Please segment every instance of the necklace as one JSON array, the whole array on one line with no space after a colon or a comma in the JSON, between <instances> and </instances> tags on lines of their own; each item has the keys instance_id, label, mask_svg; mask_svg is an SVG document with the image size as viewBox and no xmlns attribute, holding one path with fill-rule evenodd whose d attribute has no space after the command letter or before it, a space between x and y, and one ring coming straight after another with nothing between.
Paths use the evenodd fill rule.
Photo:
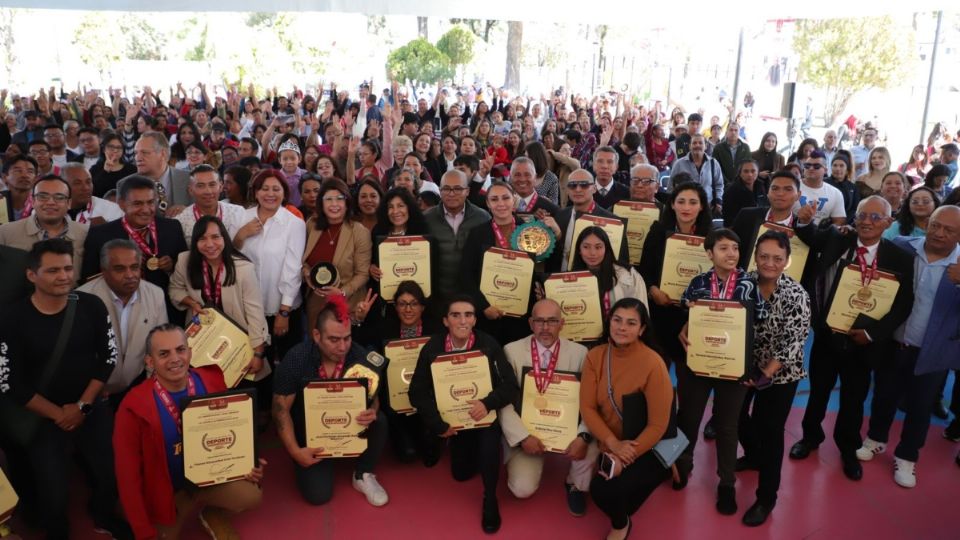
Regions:
<instances>
[{"instance_id":1,"label":"necklace","mask_svg":"<svg viewBox=\"0 0 960 540\"><path fill-rule=\"evenodd\" d=\"M340 224L335 227L337 227L336 234L330 232L334 226L330 225L326 231L325 231L330 239L329 244L334 246L339 236L342 229L342 224Z\"/></svg>"}]
</instances>

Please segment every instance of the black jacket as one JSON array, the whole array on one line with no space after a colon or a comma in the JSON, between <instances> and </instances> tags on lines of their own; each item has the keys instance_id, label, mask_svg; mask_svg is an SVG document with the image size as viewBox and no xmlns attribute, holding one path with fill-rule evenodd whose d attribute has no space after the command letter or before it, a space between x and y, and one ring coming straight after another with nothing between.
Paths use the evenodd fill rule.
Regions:
<instances>
[{"instance_id":1,"label":"black jacket","mask_svg":"<svg viewBox=\"0 0 960 540\"><path fill-rule=\"evenodd\" d=\"M761 207L765 208L770 206L766 194L763 182L758 179L754 184L752 191L748 189L744 183L738 180L734 181L727 187L722 200L724 227L730 227L735 221L739 212L743 209L754 207Z\"/></svg>"},{"instance_id":2,"label":"black jacket","mask_svg":"<svg viewBox=\"0 0 960 540\"><path fill-rule=\"evenodd\" d=\"M416 408L427 431L434 435L440 435L449 428L449 424L443 421L437 408L431 365L436 356L447 354L444 349L446 333L441 333L433 336L424 346L420 353L409 389L409 397L412 405ZM481 350L489 360L493 391L480 400L489 411L494 411L514 402L519 392L519 387L515 374L499 344L490 336L480 331L475 330L476 342L473 350Z\"/></svg>"},{"instance_id":3,"label":"black jacket","mask_svg":"<svg viewBox=\"0 0 960 540\"><path fill-rule=\"evenodd\" d=\"M595 202L601 207L607 210L611 210L616 203L621 201L630 199L630 192L628 187L621 183L614 180L609 184L607 193L604 195L600 195L600 185L597 183L593 197Z\"/></svg>"}]
</instances>

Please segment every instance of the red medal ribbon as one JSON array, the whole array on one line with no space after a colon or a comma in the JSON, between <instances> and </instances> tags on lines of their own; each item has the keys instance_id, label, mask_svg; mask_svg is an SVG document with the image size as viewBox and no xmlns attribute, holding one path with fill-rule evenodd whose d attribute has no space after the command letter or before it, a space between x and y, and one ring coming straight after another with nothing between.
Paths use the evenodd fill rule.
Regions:
<instances>
[{"instance_id":1,"label":"red medal ribbon","mask_svg":"<svg viewBox=\"0 0 960 540\"><path fill-rule=\"evenodd\" d=\"M197 222L202 216L197 205L194 203L193 210L193 214ZM217 216L222 222L222 210L218 202L217 209Z\"/></svg>"},{"instance_id":2,"label":"red medal ribbon","mask_svg":"<svg viewBox=\"0 0 960 540\"><path fill-rule=\"evenodd\" d=\"M83 224L88 223L88 217L92 212L92 203L93 199L91 198L87 205L85 209L78 214L76 222Z\"/></svg>"},{"instance_id":3,"label":"red medal ribbon","mask_svg":"<svg viewBox=\"0 0 960 540\"><path fill-rule=\"evenodd\" d=\"M538 194L535 190L530 198L529 202L526 203L522 212L528 213L526 212L532 213L535 205L538 199Z\"/></svg>"},{"instance_id":4,"label":"red medal ribbon","mask_svg":"<svg viewBox=\"0 0 960 540\"><path fill-rule=\"evenodd\" d=\"M319 378L324 379L338 379L341 377L344 367L345 362L345 358L339 361L336 366L331 377L328 377L321 361L320 366L318 370L318 374Z\"/></svg>"},{"instance_id":5,"label":"red medal ribbon","mask_svg":"<svg viewBox=\"0 0 960 540\"><path fill-rule=\"evenodd\" d=\"M23 219L27 217L32 214L33 210L33 205L34 207L32 193L30 193L27 197L22 208L21 215L20 219Z\"/></svg>"},{"instance_id":6,"label":"red medal ribbon","mask_svg":"<svg viewBox=\"0 0 960 540\"><path fill-rule=\"evenodd\" d=\"M711 275L711 298L715 299L728 300L732 299L735 291L737 274L737 270L733 270L726 280L722 294L719 289L719 285L716 270Z\"/></svg>"},{"instance_id":7,"label":"red medal ribbon","mask_svg":"<svg viewBox=\"0 0 960 540\"><path fill-rule=\"evenodd\" d=\"M130 226L125 216L121 220L121 224L130 238L136 243L143 253L144 257L153 257L157 255L158 249L158 235L155 221L151 221L147 228L154 247L150 248L144 240L143 235Z\"/></svg>"},{"instance_id":8,"label":"red medal ribbon","mask_svg":"<svg viewBox=\"0 0 960 540\"><path fill-rule=\"evenodd\" d=\"M868 251L867 247L858 247L856 256L861 272L861 283L863 287L868 287L873 280L877 277L878 257L875 256L872 265L867 266L865 256Z\"/></svg>"},{"instance_id":9,"label":"red medal ribbon","mask_svg":"<svg viewBox=\"0 0 960 540\"><path fill-rule=\"evenodd\" d=\"M590 214L595 211L596 207L596 202L592 200L591 201L590 205L585 212L582 213L586 214Z\"/></svg>"},{"instance_id":10,"label":"red medal ribbon","mask_svg":"<svg viewBox=\"0 0 960 540\"><path fill-rule=\"evenodd\" d=\"M497 242L497 246L503 249L510 249L509 245L506 238L501 229L496 223L495 221L491 220L492 228Z\"/></svg>"},{"instance_id":11,"label":"red medal ribbon","mask_svg":"<svg viewBox=\"0 0 960 540\"><path fill-rule=\"evenodd\" d=\"M452 352L455 350L453 344L452 339L449 332L445 338L445 352ZM471 332L471 334L468 340L466 346L461 350L470 350L474 346L475 342L475 334Z\"/></svg>"},{"instance_id":12,"label":"red medal ribbon","mask_svg":"<svg viewBox=\"0 0 960 540\"><path fill-rule=\"evenodd\" d=\"M221 262L217 269L215 277L212 284L210 279L213 272L211 265L205 260L203 262L203 276L204 280L203 291L203 296L205 300L215 306L220 307L222 304L222 285L221 280L225 265Z\"/></svg>"},{"instance_id":13,"label":"red medal ribbon","mask_svg":"<svg viewBox=\"0 0 960 540\"><path fill-rule=\"evenodd\" d=\"M170 394L160 383L158 379L154 375L154 391L177 426L178 432L182 433L182 428L180 420L180 410ZM192 396L196 395L196 387L192 375L188 369L187 382L187 396Z\"/></svg>"},{"instance_id":14,"label":"red medal ribbon","mask_svg":"<svg viewBox=\"0 0 960 540\"><path fill-rule=\"evenodd\" d=\"M610 316L611 300L611 294L609 290L603 294L603 312L604 316Z\"/></svg>"},{"instance_id":15,"label":"red medal ribbon","mask_svg":"<svg viewBox=\"0 0 960 540\"><path fill-rule=\"evenodd\" d=\"M795 221L795 216L791 213L789 218L789 222L784 226L788 227L793 228ZM764 221L768 222L775 223L771 218L771 210L768 210Z\"/></svg>"},{"instance_id":16,"label":"red medal ribbon","mask_svg":"<svg viewBox=\"0 0 960 540\"><path fill-rule=\"evenodd\" d=\"M546 373L542 371L538 345L535 339L531 337L531 346L532 368L535 382L539 393L542 394L547 390L555 370L558 360L560 344L559 338L551 350L551 356Z\"/></svg>"}]
</instances>

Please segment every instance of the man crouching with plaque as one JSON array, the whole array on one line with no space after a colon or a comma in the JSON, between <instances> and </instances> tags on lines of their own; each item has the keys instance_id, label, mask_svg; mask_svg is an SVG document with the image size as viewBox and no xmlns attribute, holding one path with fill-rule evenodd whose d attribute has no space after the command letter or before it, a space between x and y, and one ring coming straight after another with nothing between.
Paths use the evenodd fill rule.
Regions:
<instances>
[{"instance_id":1,"label":"man crouching with plaque","mask_svg":"<svg viewBox=\"0 0 960 540\"><path fill-rule=\"evenodd\" d=\"M505 345L504 352L521 386L520 398L500 410L500 420L505 441L510 446L506 459L509 490L518 498L529 498L539 487L546 452L562 453L572 461L566 480L568 510L575 516L585 515L586 497L599 450L585 424L579 421L579 375L588 350L584 346L559 337L564 321L560 306L553 299L542 299L534 305L529 322L533 335Z\"/></svg>"},{"instance_id":2,"label":"man crouching with plaque","mask_svg":"<svg viewBox=\"0 0 960 540\"><path fill-rule=\"evenodd\" d=\"M215 365L190 370L191 353L183 328L170 324L163 324L151 330L146 339L145 365L154 375L132 388L120 404L116 414L113 441L118 489L125 514L137 538L178 538L185 521L196 507L202 507L199 520L213 538L237 538L237 534L229 523L229 515L256 508L261 500L260 482L266 462L262 460L240 480L204 487L191 486L185 475L181 414L183 400L226 390L222 373Z\"/></svg>"},{"instance_id":3,"label":"man crouching with plaque","mask_svg":"<svg viewBox=\"0 0 960 540\"><path fill-rule=\"evenodd\" d=\"M351 341L351 322L345 297L330 296L319 312L309 341L297 345L290 350L276 369L272 413L279 437L295 463L295 476L298 489L308 504L319 505L327 503L333 496L334 474L334 458L358 457L352 482L355 489L363 494L371 505L379 507L388 503L389 497L373 473L387 440L387 421L375 395L384 358ZM366 380L366 389L357 397L351 398L348 390L360 380ZM322 432L338 432L337 437L324 437L316 434ZM343 451L346 446L357 451Z\"/></svg>"},{"instance_id":4,"label":"man crouching with plaque","mask_svg":"<svg viewBox=\"0 0 960 540\"><path fill-rule=\"evenodd\" d=\"M484 492L481 524L485 533L493 533L499 530L501 522L496 495L496 489L500 468L501 429L495 412L516 400L518 392L517 380L497 341L487 334L473 330L477 320L475 304L470 295L455 295L450 299L442 320L448 331L432 337L421 350L409 389L410 401L417 410L428 432L450 441L452 475L456 481L467 481L479 471L482 477Z\"/></svg>"}]
</instances>

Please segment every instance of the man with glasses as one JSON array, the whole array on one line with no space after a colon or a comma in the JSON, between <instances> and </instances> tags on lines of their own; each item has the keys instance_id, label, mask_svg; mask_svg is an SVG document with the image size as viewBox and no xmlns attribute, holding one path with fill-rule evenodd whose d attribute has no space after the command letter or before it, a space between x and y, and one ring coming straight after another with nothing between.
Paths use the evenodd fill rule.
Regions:
<instances>
[{"instance_id":1,"label":"man with glasses","mask_svg":"<svg viewBox=\"0 0 960 540\"><path fill-rule=\"evenodd\" d=\"M83 154L75 159L71 159L70 161L82 162L88 171L101 159L101 149L99 133L96 128L86 127L79 130L78 135L81 150Z\"/></svg>"},{"instance_id":2,"label":"man with glasses","mask_svg":"<svg viewBox=\"0 0 960 540\"><path fill-rule=\"evenodd\" d=\"M55 166L62 167L69 161L76 161L80 156L66 148L66 143L63 130L58 126L54 124L50 124L45 127L43 133L43 140L48 144L50 149L51 159Z\"/></svg>"},{"instance_id":3,"label":"man with glasses","mask_svg":"<svg viewBox=\"0 0 960 540\"><path fill-rule=\"evenodd\" d=\"M823 181L827 171L825 155L820 151L815 149L803 164L803 179L800 188L800 198L795 206L795 210L799 211L800 207L809 205L814 208L815 215L813 222L816 226L823 220L829 218L835 225L840 226L845 224L847 219L842 191Z\"/></svg>"},{"instance_id":4,"label":"man with glasses","mask_svg":"<svg viewBox=\"0 0 960 540\"><path fill-rule=\"evenodd\" d=\"M76 261L82 259L89 226L67 219L68 211L70 207L71 191L69 184L59 176L46 176L37 181L33 188L32 196L33 204L33 214L29 217L0 226L0 244L28 251L39 241L54 238L65 239L73 245L73 257ZM74 284L80 276L79 268L74 267Z\"/></svg>"},{"instance_id":5,"label":"man with glasses","mask_svg":"<svg viewBox=\"0 0 960 540\"><path fill-rule=\"evenodd\" d=\"M868 127L863 130L861 137L862 139L862 144L851 147L851 152L854 158L855 166L855 172L854 177L856 178L868 172L869 155L875 146L878 134L877 129L872 127Z\"/></svg>"},{"instance_id":6,"label":"man with glasses","mask_svg":"<svg viewBox=\"0 0 960 540\"><path fill-rule=\"evenodd\" d=\"M5 161L3 168L3 181L8 189L0 192L0 225L27 217L32 212L33 204L30 195L37 178L37 163L34 158L24 155L17 155Z\"/></svg>"},{"instance_id":7,"label":"man with glasses","mask_svg":"<svg viewBox=\"0 0 960 540\"><path fill-rule=\"evenodd\" d=\"M188 189L190 179L187 171L177 170L169 166L170 148L164 135L158 132L150 132L142 134L135 146L135 163L137 167L137 175L144 176L156 182L156 189L161 206L160 210L168 217L174 217L192 202ZM118 184L118 190L126 179L132 177L128 177L121 180Z\"/></svg>"},{"instance_id":8,"label":"man with glasses","mask_svg":"<svg viewBox=\"0 0 960 540\"><path fill-rule=\"evenodd\" d=\"M435 239L437 250L436 266L433 268L436 292L440 294L440 298L447 298L459 290L460 266L464 245L471 229L490 220L490 216L486 211L467 201L469 190L467 175L455 169L446 172L441 179L440 184L441 204L426 211L424 217L429 232Z\"/></svg>"},{"instance_id":9,"label":"man with glasses","mask_svg":"<svg viewBox=\"0 0 960 540\"><path fill-rule=\"evenodd\" d=\"M863 407L870 385L872 370L882 370L894 363L894 332L910 315L914 299L913 285L914 267L913 257L890 241L882 238L882 234L892 222L890 204L880 196L870 196L859 203L855 217L856 234L841 234L834 226L817 235L815 242L822 252L817 265L812 307L815 336L810 365L810 395L802 423L804 437L791 448L790 458L803 460L825 440L822 423L831 393L838 377L840 381L840 405L834 428L833 438L840 451L843 472L850 480L859 481L864 473L856 454L863 444L860 434L863 417ZM849 265L858 266L863 277L877 271L893 274L900 284L889 312L880 318L860 318L846 334L832 330L825 322L832 305L841 273ZM927 406L932 406L932 397Z\"/></svg>"},{"instance_id":10,"label":"man with glasses","mask_svg":"<svg viewBox=\"0 0 960 540\"><path fill-rule=\"evenodd\" d=\"M42 177L48 175L60 176L60 171L59 167L55 165L51 159L50 146L43 140L37 139L29 143L27 154L32 157L37 161L37 176Z\"/></svg>"},{"instance_id":11,"label":"man with glasses","mask_svg":"<svg viewBox=\"0 0 960 540\"><path fill-rule=\"evenodd\" d=\"M564 323L563 314L558 303L551 299L542 299L534 305L529 322L533 335L508 344L503 349L517 379L522 384L531 384L531 379L523 383L524 368L531 370L535 359L539 369L548 379L553 370L580 373L588 349L577 343L559 337ZM522 390L513 404L508 404L499 411L503 437L509 447L506 451L507 479L509 489L519 499L529 498L536 492L540 484L546 450L542 441L527 430L519 415L522 396ZM569 444L564 455L572 461L565 481L568 509L575 516L583 516L586 510L586 498L599 449L585 424L581 421L577 438Z\"/></svg>"},{"instance_id":12,"label":"man with glasses","mask_svg":"<svg viewBox=\"0 0 960 540\"><path fill-rule=\"evenodd\" d=\"M655 198L659 190L659 172L654 166L647 164L639 164L634 166L630 170L630 201L654 203L662 210L663 204Z\"/></svg>"}]
</instances>

